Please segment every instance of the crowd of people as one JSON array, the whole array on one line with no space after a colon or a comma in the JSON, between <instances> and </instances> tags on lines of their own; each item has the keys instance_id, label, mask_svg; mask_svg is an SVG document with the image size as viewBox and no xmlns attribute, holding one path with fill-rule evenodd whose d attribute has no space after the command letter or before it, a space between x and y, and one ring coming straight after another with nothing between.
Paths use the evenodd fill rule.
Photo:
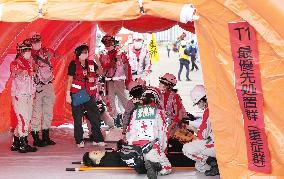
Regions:
<instances>
[{"instance_id":1,"label":"crowd of people","mask_svg":"<svg viewBox=\"0 0 284 179\"><path fill-rule=\"evenodd\" d=\"M208 106L204 86L200 85L195 86L190 94L192 100L200 109L204 110L201 125L193 127L187 119L195 116L187 113L176 87L177 83L180 78L180 72L177 79L175 75L167 73L159 78L159 86L155 87L145 83L146 79L151 71L151 63L149 54L142 34L134 33L133 42L126 51L122 50L113 36L105 35L101 41L105 45L105 50L94 56L94 60L89 60L89 45L81 44L74 49L74 57L68 65L66 100L71 106L74 123L74 136L77 147L82 148L86 145L83 138L82 118L87 118L90 125L90 139L93 145L102 146L106 145L101 127L101 120L111 127L121 125L123 137L122 160L129 166L134 167L137 172L141 174L141 167L146 171L148 178L156 178L157 174L166 175L171 173L172 167L167 157L170 139L175 138L182 139L182 137L176 137L177 133L181 134L186 133L197 134L196 138L192 137L188 140L182 140L183 145L182 150L183 154L196 162L195 166L198 171L203 172L207 175L219 175L214 149L214 140L211 127ZM17 120L11 150L22 153L38 151L36 147L43 147L56 144L49 136L49 131L53 117L53 108L55 97L52 81L54 77L51 61L55 54L53 50L42 46L41 37L38 33L17 45L17 57L11 65L12 83L12 88L11 92L13 107ZM141 160L131 160L131 153L123 153L128 146L142 151L143 155ZM91 152L83 156L95 164L106 154L102 152ZM30 132L34 140L32 146L28 144L29 124L31 124ZM118 112L117 106L123 107L123 114ZM39 136L40 130L42 134L41 140ZM195 64L191 67L198 69Z\"/></svg>"}]
</instances>

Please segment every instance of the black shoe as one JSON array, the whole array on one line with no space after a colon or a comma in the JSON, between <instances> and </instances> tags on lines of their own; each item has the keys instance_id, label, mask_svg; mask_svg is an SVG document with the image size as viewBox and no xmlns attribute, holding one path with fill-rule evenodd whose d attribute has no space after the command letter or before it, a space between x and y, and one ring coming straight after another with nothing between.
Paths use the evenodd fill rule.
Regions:
<instances>
[{"instance_id":1,"label":"black shoe","mask_svg":"<svg viewBox=\"0 0 284 179\"><path fill-rule=\"evenodd\" d=\"M145 160L145 167L147 171L147 175L148 179L157 179L157 173L152 164L153 163L148 160Z\"/></svg>"},{"instance_id":2,"label":"black shoe","mask_svg":"<svg viewBox=\"0 0 284 179\"><path fill-rule=\"evenodd\" d=\"M12 150L10 151L18 151L20 147L20 141L18 136L17 138L14 134L13 138L13 142L12 145L10 149Z\"/></svg>"},{"instance_id":3,"label":"black shoe","mask_svg":"<svg viewBox=\"0 0 284 179\"><path fill-rule=\"evenodd\" d=\"M56 143L49 138L49 129L46 129L42 130L42 141L47 145L55 145Z\"/></svg>"},{"instance_id":4,"label":"black shoe","mask_svg":"<svg viewBox=\"0 0 284 179\"><path fill-rule=\"evenodd\" d=\"M31 131L31 134L34 140L33 145L34 146L40 147L44 147L47 146L46 143L39 138L39 132L37 131Z\"/></svg>"},{"instance_id":5,"label":"black shoe","mask_svg":"<svg viewBox=\"0 0 284 179\"><path fill-rule=\"evenodd\" d=\"M122 114L118 114L114 120L115 126L119 128L120 127L122 127Z\"/></svg>"},{"instance_id":6,"label":"black shoe","mask_svg":"<svg viewBox=\"0 0 284 179\"><path fill-rule=\"evenodd\" d=\"M218 165L211 167L211 169L210 170L206 170L205 173L206 176L213 176L220 175L219 172Z\"/></svg>"},{"instance_id":7,"label":"black shoe","mask_svg":"<svg viewBox=\"0 0 284 179\"><path fill-rule=\"evenodd\" d=\"M193 81L190 79L186 79L186 81Z\"/></svg>"},{"instance_id":8,"label":"black shoe","mask_svg":"<svg viewBox=\"0 0 284 179\"><path fill-rule=\"evenodd\" d=\"M25 137L20 137L20 146L18 151L21 153L34 152L38 151L37 150L37 149L36 147L32 147L29 145L28 144L27 136Z\"/></svg>"}]
</instances>

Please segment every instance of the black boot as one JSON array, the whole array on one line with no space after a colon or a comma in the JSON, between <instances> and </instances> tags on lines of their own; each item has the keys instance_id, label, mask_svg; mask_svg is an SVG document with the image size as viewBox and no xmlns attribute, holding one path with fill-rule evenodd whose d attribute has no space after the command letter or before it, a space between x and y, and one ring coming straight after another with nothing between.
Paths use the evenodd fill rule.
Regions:
<instances>
[{"instance_id":1,"label":"black boot","mask_svg":"<svg viewBox=\"0 0 284 179\"><path fill-rule=\"evenodd\" d=\"M218 165L217 162L216 158L214 157L208 157L206 161L207 164L212 167Z\"/></svg>"},{"instance_id":2,"label":"black boot","mask_svg":"<svg viewBox=\"0 0 284 179\"><path fill-rule=\"evenodd\" d=\"M20 147L20 141L18 136L17 138L14 134L13 138L13 142L11 147L11 151L18 151Z\"/></svg>"},{"instance_id":3,"label":"black boot","mask_svg":"<svg viewBox=\"0 0 284 179\"><path fill-rule=\"evenodd\" d=\"M208 159L206 161L207 164L211 167L210 170L206 170L205 173L206 176L211 176L220 175L219 172L218 165L217 161L215 157L208 157Z\"/></svg>"},{"instance_id":4,"label":"black boot","mask_svg":"<svg viewBox=\"0 0 284 179\"><path fill-rule=\"evenodd\" d=\"M33 146L42 147L46 146L45 142L42 141L39 137L39 132L37 131L31 131L31 134L34 140L33 145Z\"/></svg>"},{"instance_id":5,"label":"black boot","mask_svg":"<svg viewBox=\"0 0 284 179\"><path fill-rule=\"evenodd\" d=\"M160 163L154 163L148 160L145 160L145 167L147 171L147 175L148 179L157 179L157 173L159 170L160 172L162 168L161 165L157 165Z\"/></svg>"},{"instance_id":6,"label":"black boot","mask_svg":"<svg viewBox=\"0 0 284 179\"><path fill-rule=\"evenodd\" d=\"M210 170L206 170L205 173L206 176L213 176L220 175L219 172L218 165L211 167Z\"/></svg>"},{"instance_id":7,"label":"black boot","mask_svg":"<svg viewBox=\"0 0 284 179\"><path fill-rule=\"evenodd\" d=\"M20 137L20 146L18 151L21 153L34 152L38 151L37 150L37 149L36 147L32 147L29 145L28 144L27 136L25 137Z\"/></svg>"},{"instance_id":8,"label":"black boot","mask_svg":"<svg viewBox=\"0 0 284 179\"><path fill-rule=\"evenodd\" d=\"M49 129L46 129L42 130L42 141L47 145L55 145L56 143L49 138Z\"/></svg>"}]
</instances>

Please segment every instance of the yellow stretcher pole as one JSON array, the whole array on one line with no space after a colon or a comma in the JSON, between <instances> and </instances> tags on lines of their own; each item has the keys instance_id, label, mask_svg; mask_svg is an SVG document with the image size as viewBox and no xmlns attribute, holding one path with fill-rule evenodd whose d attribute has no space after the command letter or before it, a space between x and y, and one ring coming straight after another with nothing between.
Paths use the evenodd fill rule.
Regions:
<instances>
[{"instance_id":1,"label":"yellow stretcher pole","mask_svg":"<svg viewBox=\"0 0 284 179\"><path fill-rule=\"evenodd\" d=\"M92 167L80 166L82 167L74 168L66 168L66 171L83 171L98 170L133 170L133 168L129 167ZM174 170L195 170L195 167L173 167Z\"/></svg>"}]
</instances>

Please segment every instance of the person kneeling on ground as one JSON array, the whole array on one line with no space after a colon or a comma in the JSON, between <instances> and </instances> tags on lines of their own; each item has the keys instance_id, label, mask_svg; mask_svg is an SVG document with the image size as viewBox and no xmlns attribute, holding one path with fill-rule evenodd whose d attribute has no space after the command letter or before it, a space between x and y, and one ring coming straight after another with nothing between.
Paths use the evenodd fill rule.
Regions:
<instances>
[{"instance_id":1,"label":"person kneeling on ground","mask_svg":"<svg viewBox=\"0 0 284 179\"><path fill-rule=\"evenodd\" d=\"M141 102L141 97L143 93L144 92L146 87L145 86L145 81L139 78L134 81L131 81L129 84L129 93L131 97L131 99L129 99L126 105L124 114L123 115L123 129L122 134L126 135L126 131L127 127L129 124L131 116L132 115L134 110L137 109L138 104L142 103Z\"/></svg>"},{"instance_id":2,"label":"person kneeling on ground","mask_svg":"<svg viewBox=\"0 0 284 179\"><path fill-rule=\"evenodd\" d=\"M161 175L166 175L171 173L172 167L169 161L164 152L167 146L167 130L165 120L162 109L160 107L160 94L159 90L153 87L148 87L143 94L141 98L142 100L142 104L138 105L137 109L133 113L129 123L128 130L126 134L126 140L128 144L141 149L143 156L148 178L153 179L157 179L157 173Z\"/></svg>"},{"instance_id":3,"label":"person kneeling on ground","mask_svg":"<svg viewBox=\"0 0 284 179\"><path fill-rule=\"evenodd\" d=\"M204 110L202 122L199 128L197 129L189 125L188 128L198 134L197 135L198 139L188 143L184 145L182 150L185 156L195 161L196 161L195 166L196 169L201 172L205 172L205 176L212 176L219 175L219 171L214 147L214 142L212 130L210 121L209 116L209 112L206 94L205 89L203 85L196 85L191 92L190 95L194 103L194 105L198 105L200 109Z\"/></svg>"}]
</instances>

